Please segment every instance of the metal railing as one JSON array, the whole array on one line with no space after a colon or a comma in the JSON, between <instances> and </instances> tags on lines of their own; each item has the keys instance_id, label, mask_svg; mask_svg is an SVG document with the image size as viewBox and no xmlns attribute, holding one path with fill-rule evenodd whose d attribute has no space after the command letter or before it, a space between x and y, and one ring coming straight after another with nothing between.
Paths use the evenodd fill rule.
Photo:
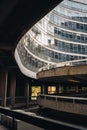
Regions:
<instances>
[{"instance_id":1,"label":"metal railing","mask_svg":"<svg viewBox=\"0 0 87 130\"><path fill-rule=\"evenodd\" d=\"M54 68L66 66L70 66L83 65L87 64L87 59L83 59L79 60L76 60L63 62L54 64L53 65L49 64L39 69L38 72L45 70L48 70Z\"/></svg>"},{"instance_id":2,"label":"metal railing","mask_svg":"<svg viewBox=\"0 0 87 130\"><path fill-rule=\"evenodd\" d=\"M47 100L51 100L59 102L66 102L74 104L78 103L81 104L87 104L87 98L80 97L76 97L62 96L49 95L43 94L39 94L37 98L37 102L39 97L42 99Z\"/></svg>"},{"instance_id":3,"label":"metal railing","mask_svg":"<svg viewBox=\"0 0 87 130\"><path fill-rule=\"evenodd\" d=\"M66 129L69 130L67 129L72 130L79 130L79 126L73 125L66 123L61 122L51 119L35 115L34 113L29 113L31 114L21 111L22 110L19 111L15 110L11 110L7 108L0 107L0 113L10 117L12 117L12 129L15 130L16 130L15 127L15 118L17 121L17 119L25 122L31 124L40 128L47 129L48 130L56 128L57 129L63 129L64 130Z\"/></svg>"}]
</instances>

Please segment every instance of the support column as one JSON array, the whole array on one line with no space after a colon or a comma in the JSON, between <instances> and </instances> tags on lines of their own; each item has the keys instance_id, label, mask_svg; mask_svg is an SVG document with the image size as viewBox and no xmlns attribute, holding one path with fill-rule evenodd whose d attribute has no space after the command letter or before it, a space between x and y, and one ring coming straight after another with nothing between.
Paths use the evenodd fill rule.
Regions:
<instances>
[{"instance_id":1,"label":"support column","mask_svg":"<svg viewBox=\"0 0 87 130\"><path fill-rule=\"evenodd\" d=\"M14 108L15 102L15 96L16 84L16 76L17 75L13 74L12 73L11 78L10 91L11 103L11 108Z\"/></svg>"},{"instance_id":2,"label":"support column","mask_svg":"<svg viewBox=\"0 0 87 130\"><path fill-rule=\"evenodd\" d=\"M67 86L63 86L64 93L67 93Z\"/></svg>"},{"instance_id":3,"label":"support column","mask_svg":"<svg viewBox=\"0 0 87 130\"><path fill-rule=\"evenodd\" d=\"M79 91L79 87L77 85L76 87L76 93L80 92Z\"/></svg>"},{"instance_id":4,"label":"support column","mask_svg":"<svg viewBox=\"0 0 87 130\"><path fill-rule=\"evenodd\" d=\"M45 94L45 85L43 84L41 88L41 94Z\"/></svg>"},{"instance_id":5,"label":"support column","mask_svg":"<svg viewBox=\"0 0 87 130\"><path fill-rule=\"evenodd\" d=\"M29 105L29 84L30 83L26 82L25 87L25 91L26 103L27 108Z\"/></svg>"},{"instance_id":6,"label":"support column","mask_svg":"<svg viewBox=\"0 0 87 130\"><path fill-rule=\"evenodd\" d=\"M59 83L59 91L58 89L59 93L62 93L62 87Z\"/></svg>"},{"instance_id":7,"label":"support column","mask_svg":"<svg viewBox=\"0 0 87 130\"><path fill-rule=\"evenodd\" d=\"M0 85L0 89L1 93L0 93L2 100L1 106L2 105L4 107L6 107L6 102L7 88L7 84L8 76L8 72L5 70L4 69L1 73L1 78Z\"/></svg>"},{"instance_id":8,"label":"support column","mask_svg":"<svg viewBox=\"0 0 87 130\"><path fill-rule=\"evenodd\" d=\"M43 90L44 94L48 94L48 85L46 83L43 88Z\"/></svg>"},{"instance_id":9,"label":"support column","mask_svg":"<svg viewBox=\"0 0 87 130\"><path fill-rule=\"evenodd\" d=\"M60 86L56 85L56 94L60 93L59 92L59 87Z\"/></svg>"}]
</instances>

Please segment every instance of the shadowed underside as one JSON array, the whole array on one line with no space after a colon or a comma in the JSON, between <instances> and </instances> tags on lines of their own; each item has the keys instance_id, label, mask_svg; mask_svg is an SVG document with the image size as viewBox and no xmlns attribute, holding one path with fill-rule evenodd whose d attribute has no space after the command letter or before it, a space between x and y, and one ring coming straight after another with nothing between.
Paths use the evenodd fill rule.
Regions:
<instances>
[{"instance_id":1,"label":"shadowed underside","mask_svg":"<svg viewBox=\"0 0 87 130\"><path fill-rule=\"evenodd\" d=\"M0 67L10 66L14 66L15 64L14 55L13 57L14 48L15 48L18 41L25 33L31 27L39 20L45 15L59 3L63 0L45 0L41 1L41 0L8 0L0 0ZM10 60L11 62L8 61Z\"/></svg>"}]
</instances>

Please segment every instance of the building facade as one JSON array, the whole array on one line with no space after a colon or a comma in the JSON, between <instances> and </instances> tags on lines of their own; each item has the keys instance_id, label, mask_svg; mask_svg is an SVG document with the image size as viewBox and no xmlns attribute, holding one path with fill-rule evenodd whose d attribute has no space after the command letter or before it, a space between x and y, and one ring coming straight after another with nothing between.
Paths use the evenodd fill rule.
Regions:
<instances>
[{"instance_id":1,"label":"building facade","mask_svg":"<svg viewBox=\"0 0 87 130\"><path fill-rule=\"evenodd\" d=\"M86 59L87 57L87 3L83 3L76 1L65 0L62 2L57 6L48 14L31 28L21 39L18 44L16 49L15 50L15 58L20 69L25 75L30 77L32 78L36 78L36 74L40 69L45 67L47 66L54 65L65 62L76 60Z\"/></svg>"}]
</instances>

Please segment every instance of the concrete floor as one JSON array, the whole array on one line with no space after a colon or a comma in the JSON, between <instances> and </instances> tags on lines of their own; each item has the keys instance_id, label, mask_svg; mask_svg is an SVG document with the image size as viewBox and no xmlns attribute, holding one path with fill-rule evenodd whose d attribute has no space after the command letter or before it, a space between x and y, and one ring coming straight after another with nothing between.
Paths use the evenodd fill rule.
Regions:
<instances>
[{"instance_id":1,"label":"concrete floor","mask_svg":"<svg viewBox=\"0 0 87 130\"><path fill-rule=\"evenodd\" d=\"M6 126L1 125L0 126L0 130L10 130L5 127Z\"/></svg>"}]
</instances>

